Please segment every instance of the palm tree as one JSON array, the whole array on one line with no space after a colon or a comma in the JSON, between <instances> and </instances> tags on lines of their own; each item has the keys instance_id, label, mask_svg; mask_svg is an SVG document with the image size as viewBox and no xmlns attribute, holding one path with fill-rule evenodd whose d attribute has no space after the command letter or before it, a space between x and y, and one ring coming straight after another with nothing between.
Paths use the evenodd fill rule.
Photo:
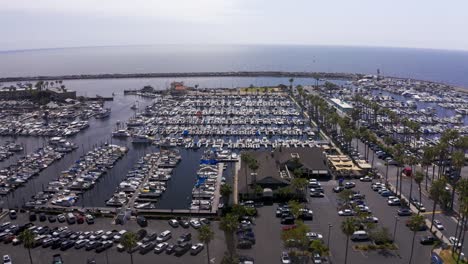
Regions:
<instances>
[{"instance_id":1,"label":"palm tree","mask_svg":"<svg viewBox=\"0 0 468 264\"><path fill-rule=\"evenodd\" d=\"M229 213L222 217L219 226L222 231L224 231L226 243L227 248L231 257L236 254L235 253L234 238L234 233L237 229L238 223L238 216L234 214L230 213Z\"/></svg>"},{"instance_id":2,"label":"palm tree","mask_svg":"<svg viewBox=\"0 0 468 264\"><path fill-rule=\"evenodd\" d=\"M294 79L292 78L289 79L290 87L289 86L290 90L290 91L292 95L292 90Z\"/></svg>"},{"instance_id":3,"label":"palm tree","mask_svg":"<svg viewBox=\"0 0 468 264\"><path fill-rule=\"evenodd\" d=\"M214 236L214 232L211 229L209 225L204 225L197 231L199 232L198 235L199 240L205 244L206 244L207 256L207 263L210 264L210 258L209 247L209 243L213 240Z\"/></svg>"},{"instance_id":4,"label":"palm tree","mask_svg":"<svg viewBox=\"0 0 468 264\"><path fill-rule=\"evenodd\" d=\"M460 179L461 175L461 171L464 165L465 161L465 153L462 151L457 151L453 153L451 158L452 162L452 166L454 166L456 175L453 176L455 176L454 178L456 182ZM453 185L451 199L451 204L450 208L453 209L453 205L455 197L455 191L456 187L457 186Z\"/></svg>"},{"instance_id":5,"label":"palm tree","mask_svg":"<svg viewBox=\"0 0 468 264\"><path fill-rule=\"evenodd\" d=\"M126 232L122 237L120 242L123 246L126 251L130 254L131 262L133 264L133 252L131 251L137 244L138 239L136 234L132 232Z\"/></svg>"},{"instance_id":6,"label":"palm tree","mask_svg":"<svg viewBox=\"0 0 468 264\"><path fill-rule=\"evenodd\" d=\"M433 205L430 230L432 232L433 225L437 203L439 203L445 189L446 184L444 179L438 179L432 183L429 193L429 197L433 200Z\"/></svg>"},{"instance_id":7,"label":"palm tree","mask_svg":"<svg viewBox=\"0 0 468 264\"><path fill-rule=\"evenodd\" d=\"M416 232L420 230L421 226L424 225L424 217L421 215L413 215L410 220L409 223L409 227L413 232L412 244L410 257L409 262L409 264L413 263L412 262L413 255L414 249L414 244L416 233Z\"/></svg>"},{"instance_id":8,"label":"palm tree","mask_svg":"<svg viewBox=\"0 0 468 264\"><path fill-rule=\"evenodd\" d=\"M222 185L221 184L220 192L222 196L223 197L226 204L230 203L229 202L229 197L232 193L232 186L226 183Z\"/></svg>"},{"instance_id":9,"label":"palm tree","mask_svg":"<svg viewBox=\"0 0 468 264\"><path fill-rule=\"evenodd\" d=\"M419 199L420 205L422 204L421 195L422 190L421 189L421 184L424 179L424 174L422 172L418 171L417 171L414 176L414 181L418 184L419 192ZM420 212L421 206L418 206L418 215Z\"/></svg>"},{"instance_id":10,"label":"palm tree","mask_svg":"<svg viewBox=\"0 0 468 264\"><path fill-rule=\"evenodd\" d=\"M347 262L348 248L350 237L355 231L356 229L356 222L354 218L350 217L351 218L347 218L342 222L341 227L342 232L346 235L347 239L346 242L345 261L344 263L346 264Z\"/></svg>"},{"instance_id":11,"label":"palm tree","mask_svg":"<svg viewBox=\"0 0 468 264\"><path fill-rule=\"evenodd\" d=\"M22 231L19 236L19 240L23 242L25 248L26 247L28 249L28 253L30 261L31 264L33 263L33 262L30 249L34 246L35 242L35 236L33 232L31 230L27 229L23 231Z\"/></svg>"},{"instance_id":12,"label":"palm tree","mask_svg":"<svg viewBox=\"0 0 468 264\"><path fill-rule=\"evenodd\" d=\"M428 174L429 166L431 165L434 158L434 148L429 146L423 149L422 164L424 167L425 165L425 177L426 179L425 184L426 192L428 189Z\"/></svg>"}]
</instances>

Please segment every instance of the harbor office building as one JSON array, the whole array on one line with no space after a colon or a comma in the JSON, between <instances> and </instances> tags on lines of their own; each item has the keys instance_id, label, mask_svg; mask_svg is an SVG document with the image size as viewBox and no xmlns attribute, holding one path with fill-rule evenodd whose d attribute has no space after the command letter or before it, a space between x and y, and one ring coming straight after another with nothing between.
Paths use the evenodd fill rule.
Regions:
<instances>
[{"instance_id":1,"label":"harbor office building","mask_svg":"<svg viewBox=\"0 0 468 264\"><path fill-rule=\"evenodd\" d=\"M327 179L330 177L325 155L322 148L317 147L311 148L278 148L274 150L256 151L250 151L246 153L256 160L259 167L255 172L250 170L248 166L245 162L241 161L241 167L238 173L238 188L240 198L245 200L250 199L259 199L266 195L267 192L273 192L274 197L275 191L279 189L290 185L295 175L306 178Z\"/></svg>"}]
</instances>

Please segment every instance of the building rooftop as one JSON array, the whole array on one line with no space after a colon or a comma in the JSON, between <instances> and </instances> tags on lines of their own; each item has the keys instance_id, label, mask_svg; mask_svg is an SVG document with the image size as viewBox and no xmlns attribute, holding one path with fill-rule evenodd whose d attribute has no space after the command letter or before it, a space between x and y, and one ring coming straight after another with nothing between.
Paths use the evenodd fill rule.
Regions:
<instances>
[{"instance_id":1,"label":"building rooftop","mask_svg":"<svg viewBox=\"0 0 468 264\"><path fill-rule=\"evenodd\" d=\"M282 178L280 175L280 170L283 170L286 162L291 161L295 158L298 158L299 162L308 170L317 172L317 174L327 172L328 174L328 168L326 164L326 159L322 149L318 147L313 148L287 148L277 149L273 151L249 151L247 153L257 160L259 167L256 173L256 177L251 175L252 171L247 167L247 179L246 175L245 163L241 161L241 168L238 175L239 179L238 180L239 193L244 193L247 191L246 186L246 180L248 184L252 184L254 180L259 184L264 183L284 184L285 185L289 184L288 178Z\"/></svg>"}]
</instances>

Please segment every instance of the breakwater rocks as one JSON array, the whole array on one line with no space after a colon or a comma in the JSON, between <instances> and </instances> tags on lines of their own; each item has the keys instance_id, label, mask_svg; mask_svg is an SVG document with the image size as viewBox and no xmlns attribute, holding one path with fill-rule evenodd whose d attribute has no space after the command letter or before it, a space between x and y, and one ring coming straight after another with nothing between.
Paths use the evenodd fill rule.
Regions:
<instances>
[{"instance_id":1,"label":"breakwater rocks","mask_svg":"<svg viewBox=\"0 0 468 264\"><path fill-rule=\"evenodd\" d=\"M235 71L231 72L197 72L175 73L126 73L104 74L90 74L72 75L50 76L42 76L8 77L0 78L0 82L30 81L49 80L67 80L90 79L97 79L142 78L173 78L196 77L281 77L296 78L300 77L311 78L341 79L352 80L358 78L360 74L344 73L309 72L296 72L274 71Z\"/></svg>"}]
</instances>

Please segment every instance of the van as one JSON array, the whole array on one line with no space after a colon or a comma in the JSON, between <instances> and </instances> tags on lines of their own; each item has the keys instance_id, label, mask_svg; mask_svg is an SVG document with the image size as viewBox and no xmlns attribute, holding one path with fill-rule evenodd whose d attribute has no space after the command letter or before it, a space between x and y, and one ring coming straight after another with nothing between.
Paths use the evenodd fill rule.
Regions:
<instances>
[{"instance_id":1,"label":"van","mask_svg":"<svg viewBox=\"0 0 468 264\"><path fill-rule=\"evenodd\" d=\"M351 239L353 241L364 241L369 239L369 237L366 231L360 230L358 231L356 231L352 234Z\"/></svg>"},{"instance_id":2,"label":"van","mask_svg":"<svg viewBox=\"0 0 468 264\"><path fill-rule=\"evenodd\" d=\"M68 224L75 224L76 220L76 219L73 213L68 213L66 216L66 217Z\"/></svg>"}]
</instances>

